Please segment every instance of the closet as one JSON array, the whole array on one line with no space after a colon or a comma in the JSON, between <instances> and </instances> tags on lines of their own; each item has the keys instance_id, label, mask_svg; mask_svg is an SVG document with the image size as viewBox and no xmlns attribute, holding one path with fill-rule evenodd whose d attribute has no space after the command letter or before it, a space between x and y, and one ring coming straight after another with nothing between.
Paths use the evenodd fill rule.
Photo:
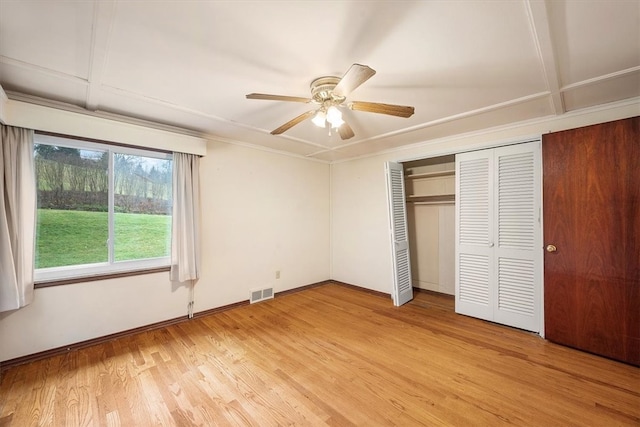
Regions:
<instances>
[{"instance_id":1,"label":"closet","mask_svg":"<svg viewBox=\"0 0 640 427\"><path fill-rule=\"evenodd\" d=\"M403 163L406 199L407 222L411 263L412 283L413 287L454 296L455 285L455 156L451 155Z\"/></svg>"},{"instance_id":2,"label":"closet","mask_svg":"<svg viewBox=\"0 0 640 427\"><path fill-rule=\"evenodd\" d=\"M542 273L541 146L540 139L517 144L398 164L387 163L388 173L393 172L396 180L389 178L388 187L396 190L389 193L391 226L393 236L395 287L404 291L403 297L394 297L397 306L411 299L411 289L417 288L455 296L455 311L459 313L535 332L542 331ZM404 201L397 194L405 194Z\"/></svg>"}]
</instances>

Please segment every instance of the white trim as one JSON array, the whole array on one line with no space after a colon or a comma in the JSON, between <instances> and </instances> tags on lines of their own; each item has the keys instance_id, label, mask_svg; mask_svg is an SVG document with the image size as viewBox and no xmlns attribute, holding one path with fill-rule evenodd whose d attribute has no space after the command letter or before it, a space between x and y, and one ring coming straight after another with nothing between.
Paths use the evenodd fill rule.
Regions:
<instances>
[{"instance_id":1,"label":"white trim","mask_svg":"<svg viewBox=\"0 0 640 427\"><path fill-rule=\"evenodd\" d=\"M39 282L66 279L97 276L103 274L115 274L141 270L158 268L170 266L170 257L157 258L131 261L126 261L116 262L112 264L106 263L100 263L79 265L36 269L34 275L35 283Z\"/></svg>"},{"instance_id":2,"label":"white trim","mask_svg":"<svg viewBox=\"0 0 640 427\"><path fill-rule=\"evenodd\" d=\"M99 105L100 89L102 82L102 76L107 65L108 55L114 22L113 16L116 14L116 4L115 0L103 0L95 4L92 22L89 67L87 79L88 83L85 100L85 105L88 110L93 111L97 110Z\"/></svg>"},{"instance_id":3,"label":"white trim","mask_svg":"<svg viewBox=\"0 0 640 427\"><path fill-rule=\"evenodd\" d=\"M428 155L418 155L410 157L411 158L396 160L401 163L402 163L425 159L450 155L460 154L466 152L476 151L486 149L526 143L531 142L537 142L541 141L541 134L536 135L532 135L514 138L509 138L502 140L498 140L485 143L484 142L465 146L463 147L447 148L439 151L429 152Z\"/></svg>"},{"instance_id":4,"label":"white trim","mask_svg":"<svg viewBox=\"0 0 640 427\"><path fill-rule=\"evenodd\" d=\"M19 68L40 73L50 77L66 81L86 87L89 84L86 78L70 74L45 67L29 63L2 55L0 55L0 63L7 64Z\"/></svg>"},{"instance_id":5,"label":"white trim","mask_svg":"<svg viewBox=\"0 0 640 427\"><path fill-rule=\"evenodd\" d=\"M538 334L545 339L545 285L544 281L545 275L545 261L544 248L545 244L544 239L544 190L544 170L542 150L542 138L540 138L539 157L540 155L540 168L539 191L540 195L539 206L540 240L539 243L541 247L539 249L541 252L539 294L540 292L539 321L539 330Z\"/></svg>"},{"instance_id":6,"label":"white trim","mask_svg":"<svg viewBox=\"0 0 640 427\"><path fill-rule=\"evenodd\" d=\"M316 152L309 155L305 155L288 152L254 144L231 139L214 136L211 136L206 139L212 142L217 142L244 147L274 154L301 159L326 164L331 164L331 161L309 157L310 156L320 153L334 151L329 149Z\"/></svg>"},{"instance_id":7,"label":"white trim","mask_svg":"<svg viewBox=\"0 0 640 427\"><path fill-rule=\"evenodd\" d=\"M52 100L36 96L13 91L7 91L7 95L10 100L17 101L70 112L83 115L87 115L120 122L137 125L178 134L192 136L197 138L202 136L202 133L184 128L132 117L100 110L95 111L91 111L73 104L70 104L65 102Z\"/></svg>"},{"instance_id":8,"label":"white trim","mask_svg":"<svg viewBox=\"0 0 640 427\"><path fill-rule=\"evenodd\" d=\"M41 143L79 149L92 150L114 151L118 153L146 157L161 159L171 159L172 155L169 153L140 148L117 146L110 145L107 143L103 143L91 141L86 141L79 139L74 139L72 136L67 138L59 136L35 133L34 139L34 143Z\"/></svg>"},{"instance_id":9,"label":"white trim","mask_svg":"<svg viewBox=\"0 0 640 427\"><path fill-rule=\"evenodd\" d=\"M7 124L41 131L57 133L72 136L96 139L138 146L142 148L147 148L181 152L203 156L208 152L205 139L123 122L106 119L93 115L85 114L8 99L7 105Z\"/></svg>"},{"instance_id":10,"label":"white trim","mask_svg":"<svg viewBox=\"0 0 640 427\"><path fill-rule=\"evenodd\" d=\"M178 143L173 145L177 149L166 148L170 151L177 151L204 156L207 152L207 141L225 143L285 156L326 164L331 164L327 160L312 158L307 155L297 154L236 140L211 135L205 136L190 130L128 117L102 111L89 111L73 105L48 100L41 98L10 92L11 98L7 98L8 103L22 103L35 107L27 109L47 117L38 108L45 108L54 113L59 111L71 113L83 121L82 117L91 117L118 124L123 127L128 125L147 129L153 132L162 132L180 139L191 139L185 144ZM90 137L96 139L131 144L131 141L125 142L105 136L108 132L90 136L87 132L77 131L54 130L45 124L41 128L29 127L38 130L57 133L80 137ZM162 148L148 144L138 143L136 145L152 148ZM196 143L196 147L189 150L186 148ZM32 119L37 122L42 122L42 118ZM312 155L331 149L316 151ZM73 128L83 128L79 124ZM20 121L29 121L28 117ZM47 118L47 122L56 121ZM257 128L246 127L255 131ZM287 137L289 139L297 140L298 139Z\"/></svg>"},{"instance_id":11,"label":"white trim","mask_svg":"<svg viewBox=\"0 0 640 427\"><path fill-rule=\"evenodd\" d=\"M115 168L114 153L108 151L108 226L108 236L107 240L108 256L108 263L109 267L114 263L115 259L115 205Z\"/></svg>"},{"instance_id":12,"label":"white trim","mask_svg":"<svg viewBox=\"0 0 640 427\"><path fill-rule=\"evenodd\" d=\"M334 147L307 155L295 154L250 143L211 135L206 136L193 131L104 112L90 112L79 107L15 93L9 91L10 99L5 100L5 117L2 116L2 96L0 92L0 121L4 120L6 124L75 136L92 138L201 155L207 155L207 141L216 141L286 156L327 164L337 164L367 158L415 150L426 147L482 137L483 141L475 144L479 148L483 146L489 147L491 142L498 140L522 138L522 135L537 135L631 117L640 115L640 97L632 98L627 100L568 112L561 115L554 115L517 122L450 136L443 137L338 160L324 160L311 157L326 152L336 151ZM523 102L552 94L544 92L516 100ZM451 117L429 122L429 126L451 121ZM475 114L490 111L504 105L498 104L483 109ZM433 152L448 153L460 151L456 149L444 150L440 149ZM590 82L586 81L560 89L565 90ZM636 71L637 67L620 72L626 74ZM614 73L606 78L615 78L621 73ZM413 155L414 159L424 158L424 155ZM462 113L462 117L474 114ZM335 148L345 148L345 144Z\"/></svg>"},{"instance_id":13,"label":"white trim","mask_svg":"<svg viewBox=\"0 0 640 427\"><path fill-rule=\"evenodd\" d=\"M0 86L0 123L5 124L6 124L6 114L8 99L7 95L1 85Z\"/></svg>"},{"instance_id":14,"label":"white trim","mask_svg":"<svg viewBox=\"0 0 640 427\"><path fill-rule=\"evenodd\" d=\"M588 79L566 85L561 88L562 92L567 91L585 86L596 84L609 80L630 75L636 73L640 72L640 66L633 67L622 70L593 78Z\"/></svg>"},{"instance_id":15,"label":"white trim","mask_svg":"<svg viewBox=\"0 0 640 427\"><path fill-rule=\"evenodd\" d=\"M482 137L480 141L473 143L476 148L489 147L497 140L520 139L530 136L576 128L611 121L632 117L640 115L640 96L623 101L569 112L559 116L548 116L479 130L446 137L438 138L353 157L346 159L333 161L332 164L346 163L351 161L409 151L440 144L449 144L455 141L473 140ZM434 150L434 156L449 154L461 151L459 147ZM425 158L425 154L415 154L404 158L409 159L418 159Z\"/></svg>"},{"instance_id":16,"label":"white trim","mask_svg":"<svg viewBox=\"0 0 640 427\"><path fill-rule=\"evenodd\" d=\"M333 245L334 241L333 230L334 219L333 200L333 193L334 183L333 166L329 163L329 170L328 174L329 182L328 206L329 212L328 211L329 221L329 262L329 278L333 280L333 263L334 265L333 256Z\"/></svg>"},{"instance_id":17,"label":"white trim","mask_svg":"<svg viewBox=\"0 0 640 427\"><path fill-rule=\"evenodd\" d=\"M452 115L413 126L386 133L378 135L368 138L341 145L340 148L344 148L389 137L400 135L442 124L487 113L492 112L508 107L525 103L531 101L545 98L552 95L547 91L529 95L516 99L487 106L457 114Z\"/></svg>"},{"instance_id":18,"label":"white trim","mask_svg":"<svg viewBox=\"0 0 640 427\"><path fill-rule=\"evenodd\" d=\"M34 137L34 144L45 144L98 152L109 152L108 175L109 179L108 188L108 210L107 261L97 263L46 268L36 268L34 275L35 281L45 281L83 277L89 277L104 274L109 274L171 266L169 256L155 258L120 261L115 261L115 246L110 243L115 241L115 213L114 165L113 154L125 154L158 159L171 159L172 155L168 153L112 145L36 133Z\"/></svg>"},{"instance_id":19,"label":"white trim","mask_svg":"<svg viewBox=\"0 0 640 427\"><path fill-rule=\"evenodd\" d=\"M550 93L552 108L557 116L566 112L560 88L560 81L554 48L554 44L552 40L549 18L546 3L542 1L538 1L526 0L527 11L533 40L537 49L542 74L545 78L548 89Z\"/></svg>"}]
</instances>

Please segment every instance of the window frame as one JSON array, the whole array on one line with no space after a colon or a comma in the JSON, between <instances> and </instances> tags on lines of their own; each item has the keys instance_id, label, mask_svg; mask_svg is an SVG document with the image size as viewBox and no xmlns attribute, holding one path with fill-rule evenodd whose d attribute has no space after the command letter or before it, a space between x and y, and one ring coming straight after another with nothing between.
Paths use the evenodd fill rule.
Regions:
<instances>
[{"instance_id":1,"label":"window frame","mask_svg":"<svg viewBox=\"0 0 640 427\"><path fill-rule=\"evenodd\" d=\"M115 186L114 155L119 154L139 156L173 161L173 152L143 148L97 140L42 132L34 132L34 144L44 144L70 148L96 151L101 150L109 153L108 170L108 233L107 246L108 258L107 262L43 268L34 268L34 280L36 284L69 283L75 283L85 278L89 280L102 276L120 276L129 273L139 274L146 271L153 272L168 269L170 265L170 249L168 255L164 257L119 261L114 259L115 226ZM170 200L173 204L173 193ZM36 223L36 237L38 225Z\"/></svg>"}]
</instances>

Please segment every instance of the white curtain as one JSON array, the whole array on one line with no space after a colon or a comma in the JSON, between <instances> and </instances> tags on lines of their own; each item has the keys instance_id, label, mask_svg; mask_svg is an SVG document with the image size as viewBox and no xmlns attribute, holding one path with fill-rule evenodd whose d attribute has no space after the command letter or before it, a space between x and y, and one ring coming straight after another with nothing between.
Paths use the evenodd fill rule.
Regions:
<instances>
[{"instance_id":1,"label":"white curtain","mask_svg":"<svg viewBox=\"0 0 640 427\"><path fill-rule=\"evenodd\" d=\"M30 303L33 300L36 204L36 188L33 149L33 130L0 125L0 188L2 195L0 199L0 312L18 309Z\"/></svg>"},{"instance_id":2,"label":"white curtain","mask_svg":"<svg viewBox=\"0 0 640 427\"><path fill-rule=\"evenodd\" d=\"M199 178L199 157L194 155L181 153L173 153L173 196L171 262L170 277L172 281L181 282L193 281L199 278L200 274L200 201Z\"/></svg>"}]
</instances>

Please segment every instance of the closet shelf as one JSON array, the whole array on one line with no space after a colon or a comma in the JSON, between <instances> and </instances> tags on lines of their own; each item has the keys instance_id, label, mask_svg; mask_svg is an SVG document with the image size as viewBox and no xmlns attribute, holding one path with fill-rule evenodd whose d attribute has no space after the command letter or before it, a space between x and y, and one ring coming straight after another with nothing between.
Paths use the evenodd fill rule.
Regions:
<instances>
[{"instance_id":1,"label":"closet shelf","mask_svg":"<svg viewBox=\"0 0 640 427\"><path fill-rule=\"evenodd\" d=\"M455 194L445 194L443 195L423 195L425 196L417 195L411 195L406 197L406 202L411 203L454 203L455 201Z\"/></svg>"},{"instance_id":2,"label":"closet shelf","mask_svg":"<svg viewBox=\"0 0 640 427\"><path fill-rule=\"evenodd\" d=\"M405 179L418 179L431 178L449 176L454 176L455 174L455 170L448 170L446 171L441 171L421 173L405 175Z\"/></svg>"}]
</instances>

